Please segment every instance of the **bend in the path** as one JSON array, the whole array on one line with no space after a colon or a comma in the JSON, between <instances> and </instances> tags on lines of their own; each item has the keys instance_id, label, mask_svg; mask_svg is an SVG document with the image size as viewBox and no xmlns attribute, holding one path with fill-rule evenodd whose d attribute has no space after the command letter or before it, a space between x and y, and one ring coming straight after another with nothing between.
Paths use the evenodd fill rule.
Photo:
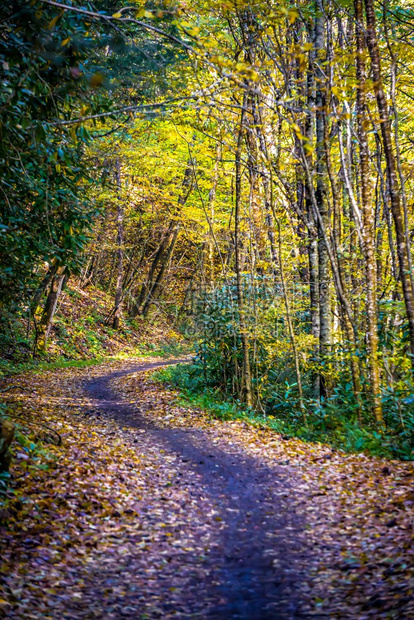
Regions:
<instances>
[{"instance_id":1,"label":"bend in the path","mask_svg":"<svg viewBox=\"0 0 414 620\"><path fill-rule=\"evenodd\" d=\"M291 508L289 496L294 490L282 469L270 468L234 446L220 447L213 443L207 432L200 429L184 429L160 427L155 420L141 415L118 395L110 385L113 380L122 376L186 360L133 364L128 368L109 372L84 383L94 410L112 418L122 425L146 431L142 436L142 441L179 456L189 470L196 470L202 482L201 492L214 504L223 523L220 544L210 551L207 561L212 569L208 583L199 584L200 596L218 602L207 610L203 617L216 619L275 620L289 620L306 617L301 614L300 584L307 576L303 574L307 552L305 548L302 523Z\"/></svg>"}]
</instances>

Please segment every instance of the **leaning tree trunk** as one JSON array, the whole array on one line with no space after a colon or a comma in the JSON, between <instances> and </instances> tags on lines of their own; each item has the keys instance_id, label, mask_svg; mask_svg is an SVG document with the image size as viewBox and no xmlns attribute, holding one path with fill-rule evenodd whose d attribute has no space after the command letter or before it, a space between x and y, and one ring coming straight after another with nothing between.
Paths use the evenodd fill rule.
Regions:
<instances>
[{"instance_id":1,"label":"leaning tree trunk","mask_svg":"<svg viewBox=\"0 0 414 620\"><path fill-rule=\"evenodd\" d=\"M158 297L161 291L161 285L168 267L178 239L179 234L181 226L177 224L175 229L174 234L169 247L158 274L150 289L144 306L141 314L145 317L147 316L151 305Z\"/></svg>"},{"instance_id":2,"label":"leaning tree trunk","mask_svg":"<svg viewBox=\"0 0 414 620\"><path fill-rule=\"evenodd\" d=\"M130 315L132 319L142 312L142 307L147 297L149 288L151 287L154 281L155 275L165 251L169 244L174 227L174 222L170 222L167 230L159 245L149 271L147 279L142 284L138 298L132 309Z\"/></svg>"},{"instance_id":3,"label":"leaning tree trunk","mask_svg":"<svg viewBox=\"0 0 414 620\"><path fill-rule=\"evenodd\" d=\"M166 235L160 245L151 267L147 281L143 286L139 299L131 314L132 316L136 316L140 312L145 316L147 316L153 297L153 293L154 289L158 289L164 277L169 260L176 243L181 226L176 220L170 222ZM185 204L192 189L193 171L193 162L192 157L190 157L185 171L180 195L178 199L179 210L176 216L180 214L181 209ZM157 268L161 263L161 267L156 277L155 275ZM166 257L163 253L166 252Z\"/></svg>"}]
</instances>

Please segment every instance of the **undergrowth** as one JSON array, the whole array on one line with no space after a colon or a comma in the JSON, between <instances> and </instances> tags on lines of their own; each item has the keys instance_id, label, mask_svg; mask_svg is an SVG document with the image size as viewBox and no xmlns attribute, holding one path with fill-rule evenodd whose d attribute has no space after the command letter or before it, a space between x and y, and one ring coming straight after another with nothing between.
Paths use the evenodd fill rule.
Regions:
<instances>
[{"instance_id":1,"label":"undergrowth","mask_svg":"<svg viewBox=\"0 0 414 620\"><path fill-rule=\"evenodd\" d=\"M274 411L274 415L266 411L252 410L237 400L225 397L218 387L206 386L199 364L171 366L157 370L152 376L156 380L178 389L180 393L180 403L185 406L196 406L218 419L227 420L240 419L250 424L269 428L286 437L296 437L309 442L325 443L337 449L350 453L362 452L374 456L407 460L414 460L411 428L398 433L386 429L381 433L374 428L362 427L355 418L349 420L349 412L338 410L337 405L338 394L334 394L331 400L325 403L323 407L314 403L314 411L308 411L308 418L306 422L302 415L296 415L293 408L287 413L289 402L289 390L287 385L285 396L287 407L284 411Z\"/></svg>"},{"instance_id":2,"label":"undergrowth","mask_svg":"<svg viewBox=\"0 0 414 620\"><path fill-rule=\"evenodd\" d=\"M14 314L0 332L0 378L28 371L40 371L71 367L83 367L114 359L151 356L162 357L171 357L183 355L191 351L192 347L183 337L168 324L167 320L150 323L139 318L131 320L123 316L119 330L115 330L106 324L113 302L107 294L96 288L90 287L84 292L75 282L65 289L56 314L46 352L35 350L33 337L27 336L27 317Z\"/></svg>"}]
</instances>

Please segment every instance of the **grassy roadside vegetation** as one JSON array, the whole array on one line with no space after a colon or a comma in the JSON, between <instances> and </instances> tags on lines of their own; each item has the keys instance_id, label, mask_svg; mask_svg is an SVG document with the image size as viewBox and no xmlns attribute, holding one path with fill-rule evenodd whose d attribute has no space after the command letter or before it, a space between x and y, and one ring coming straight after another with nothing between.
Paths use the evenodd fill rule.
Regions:
<instances>
[{"instance_id":1,"label":"grassy roadside vegetation","mask_svg":"<svg viewBox=\"0 0 414 620\"><path fill-rule=\"evenodd\" d=\"M216 387L210 387L205 384L201 366L196 361L192 364L178 365L159 369L152 375L153 379L178 390L180 405L200 408L213 417L224 420L240 419L251 425L269 428L282 435L284 439L295 437L307 442L323 443L348 453L363 453L373 456L404 460L414 460L412 445L409 437L384 432L380 433L375 429L362 428L356 421L350 421L345 412L339 416L337 410L332 418L325 417L319 426L305 424L303 418L281 412L273 414L262 411L253 411L237 400L225 398L221 391Z\"/></svg>"}]
</instances>

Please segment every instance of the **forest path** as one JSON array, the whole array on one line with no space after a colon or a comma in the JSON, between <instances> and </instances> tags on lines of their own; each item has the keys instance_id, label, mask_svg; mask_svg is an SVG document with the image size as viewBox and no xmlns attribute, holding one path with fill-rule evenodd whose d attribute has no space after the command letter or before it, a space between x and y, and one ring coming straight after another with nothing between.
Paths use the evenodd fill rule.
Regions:
<instances>
[{"instance_id":1,"label":"forest path","mask_svg":"<svg viewBox=\"0 0 414 620\"><path fill-rule=\"evenodd\" d=\"M181 587L182 601L176 599L174 613L184 615L222 619L237 618L260 620L279 618L283 620L299 618L299 589L298 550L302 551L299 536L303 528L287 499L292 490L285 472L277 472L237 448L234 444L218 445L216 434L199 428L178 428L173 425L161 426L148 410L144 415L137 411L137 407L121 398L112 386L113 380L134 373L148 371L167 364L183 362L175 359L173 362L142 364L103 375L86 383L85 387L93 407L111 417L120 425L141 431L135 441L136 448L142 453L158 451L162 459L173 464L174 483L168 488L162 513L157 515L164 521L178 521L180 516L174 503L169 502L169 497L184 494L191 497L192 508L196 513L189 512L185 535L191 537L191 529L204 531L198 542L194 536L192 552L171 561L162 581L163 587L158 593L163 618L171 609L170 592L175 587L176 575L187 575L185 588ZM201 570L202 578L196 577Z\"/></svg>"},{"instance_id":2,"label":"forest path","mask_svg":"<svg viewBox=\"0 0 414 620\"><path fill-rule=\"evenodd\" d=\"M235 420L216 420L196 408L179 405L176 393L152 380L150 370L172 362L131 360L102 364L85 369L69 369L19 376L18 387L4 393L18 418L38 421L62 435L62 446L48 445L43 452L27 442L16 446L12 472L15 496L9 504L6 523L0 527L0 617L61 620L187 618L265 620L269 619L338 618L357 620L414 617L412 543L413 465L341 453L326 446L305 443Z\"/></svg>"},{"instance_id":3,"label":"forest path","mask_svg":"<svg viewBox=\"0 0 414 620\"><path fill-rule=\"evenodd\" d=\"M292 494L290 477L282 467L271 467L239 446L226 431L226 423L203 422L199 411L184 411L195 423L176 424L173 414L184 410L174 407L173 398L167 392L165 404L156 397L150 406L145 400L148 392L131 404L118 382L124 378L135 381L147 371L174 362L150 362L125 362L79 370L59 371L27 378L33 395L16 394L22 412L42 409L42 418L62 434L64 446L56 448L57 462L51 465L52 473L41 471L25 481L30 499L20 510L10 532L5 533L7 570L0 605L8 618L66 618L71 620L89 618L194 618L264 620L302 618L300 586L303 580L298 567L304 565L303 520L297 517L288 497Z\"/></svg>"}]
</instances>

